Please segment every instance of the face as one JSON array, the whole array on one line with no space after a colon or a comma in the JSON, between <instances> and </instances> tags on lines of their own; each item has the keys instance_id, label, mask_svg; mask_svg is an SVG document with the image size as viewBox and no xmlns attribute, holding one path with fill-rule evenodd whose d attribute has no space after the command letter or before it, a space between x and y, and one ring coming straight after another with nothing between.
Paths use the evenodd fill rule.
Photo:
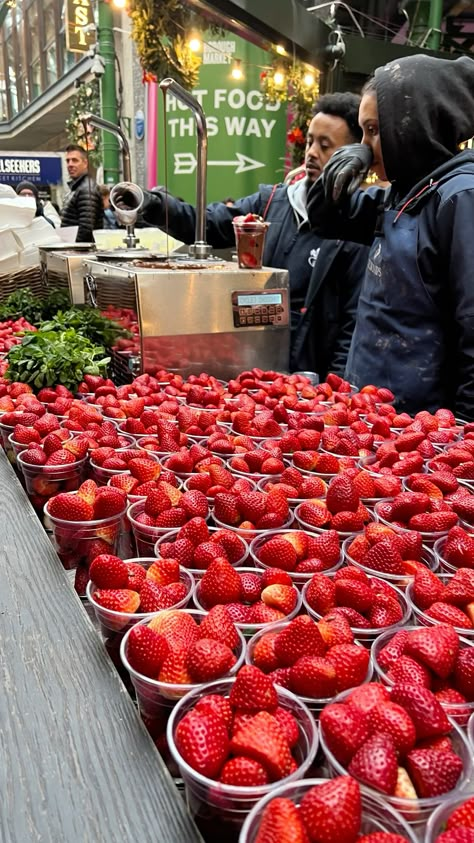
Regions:
<instances>
[{"instance_id":1,"label":"face","mask_svg":"<svg viewBox=\"0 0 474 843\"><path fill-rule=\"evenodd\" d=\"M382 154L379 129L377 101L375 92L367 92L362 98L359 109L359 123L363 131L363 137L362 142L370 146L373 154L373 161L371 169L377 175L380 180L385 181L387 177L385 171Z\"/></svg>"},{"instance_id":2,"label":"face","mask_svg":"<svg viewBox=\"0 0 474 843\"><path fill-rule=\"evenodd\" d=\"M21 190L18 195L23 196L25 196L34 197L34 194L32 190L28 188L25 188Z\"/></svg>"},{"instance_id":3,"label":"face","mask_svg":"<svg viewBox=\"0 0 474 843\"><path fill-rule=\"evenodd\" d=\"M74 150L66 153L66 165L69 176L73 179L78 178L88 172L88 164L87 157L83 156L77 151Z\"/></svg>"},{"instance_id":4,"label":"face","mask_svg":"<svg viewBox=\"0 0 474 843\"><path fill-rule=\"evenodd\" d=\"M306 145L305 162L307 178L312 182L316 181L325 165L339 147L354 142L353 138L346 122L343 118L319 112L313 117L308 130Z\"/></svg>"}]
</instances>

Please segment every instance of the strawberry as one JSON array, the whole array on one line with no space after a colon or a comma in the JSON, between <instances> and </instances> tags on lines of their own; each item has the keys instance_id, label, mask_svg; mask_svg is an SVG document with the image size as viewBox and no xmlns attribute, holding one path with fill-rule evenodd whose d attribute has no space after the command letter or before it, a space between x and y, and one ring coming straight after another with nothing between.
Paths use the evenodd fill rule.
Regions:
<instances>
[{"instance_id":1,"label":"strawberry","mask_svg":"<svg viewBox=\"0 0 474 843\"><path fill-rule=\"evenodd\" d=\"M308 584L305 591L305 597L309 606L321 616L326 614L332 610L336 604L336 586L333 580L322 574L314 574Z\"/></svg>"},{"instance_id":2,"label":"strawberry","mask_svg":"<svg viewBox=\"0 0 474 843\"><path fill-rule=\"evenodd\" d=\"M453 752L448 753L438 750L426 749L413 749L407 756L407 769L418 794L422 798L428 798L446 793L455 787L463 771L463 761Z\"/></svg>"},{"instance_id":3,"label":"strawberry","mask_svg":"<svg viewBox=\"0 0 474 843\"><path fill-rule=\"evenodd\" d=\"M132 668L139 673L145 676L156 679L168 653L168 645L164 636L156 632L146 625L139 624L131 629L128 639L127 648L127 658Z\"/></svg>"},{"instance_id":4,"label":"strawberry","mask_svg":"<svg viewBox=\"0 0 474 843\"><path fill-rule=\"evenodd\" d=\"M224 524L234 525L238 524L241 519L240 513L237 504L237 497L230 493L217 493L214 499L214 517Z\"/></svg>"},{"instance_id":5,"label":"strawberry","mask_svg":"<svg viewBox=\"0 0 474 843\"><path fill-rule=\"evenodd\" d=\"M290 747L293 748L298 742L300 734L298 721L292 713L287 709L280 707L278 707L272 714L282 729Z\"/></svg>"},{"instance_id":6,"label":"strawberry","mask_svg":"<svg viewBox=\"0 0 474 843\"><path fill-rule=\"evenodd\" d=\"M455 829L451 829L440 834L436 839L436 843L474 843L474 830L468 828L460 827Z\"/></svg>"},{"instance_id":7,"label":"strawberry","mask_svg":"<svg viewBox=\"0 0 474 843\"><path fill-rule=\"evenodd\" d=\"M238 535L229 530L223 529L219 529L210 536L210 541L218 544L222 546L231 564L235 564L241 560L245 552L245 547L242 541Z\"/></svg>"},{"instance_id":8,"label":"strawberry","mask_svg":"<svg viewBox=\"0 0 474 843\"><path fill-rule=\"evenodd\" d=\"M241 590L241 580L239 575L226 559L223 558L214 560L204 574L199 587L199 594L200 602L207 608L211 608L216 605L237 602L240 600Z\"/></svg>"},{"instance_id":9,"label":"strawberry","mask_svg":"<svg viewBox=\"0 0 474 843\"><path fill-rule=\"evenodd\" d=\"M266 770L271 781L276 781L288 775L292 768L292 758L289 746L282 728L271 714L267 711L259 711L233 735L230 745L230 750L233 755L243 755L259 762Z\"/></svg>"},{"instance_id":10,"label":"strawberry","mask_svg":"<svg viewBox=\"0 0 474 843\"><path fill-rule=\"evenodd\" d=\"M144 512L153 517L156 517L170 508L171 503L169 498L165 491L162 488L158 487L151 490L147 496L145 501Z\"/></svg>"},{"instance_id":11,"label":"strawberry","mask_svg":"<svg viewBox=\"0 0 474 843\"><path fill-rule=\"evenodd\" d=\"M381 594L377 594L373 607L369 611L367 617L371 627L380 629L400 622L403 618L403 611L401 606L395 595Z\"/></svg>"},{"instance_id":12,"label":"strawberry","mask_svg":"<svg viewBox=\"0 0 474 843\"><path fill-rule=\"evenodd\" d=\"M209 529L204 518L197 517L189 520L186 524L182 526L177 535L177 539L187 539L195 549L200 544L209 540L210 540L210 536Z\"/></svg>"},{"instance_id":13,"label":"strawberry","mask_svg":"<svg viewBox=\"0 0 474 843\"><path fill-rule=\"evenodd\" d=\"M110 487L100 487L97 492L94 504L94 519L105 519L119 514L124 511L126 504L126 494L121 490Z\"/></svg>"},{"instance_id":14,"label":"strawberry","mask_svg":"<svg viewBox=\"0 0 474 843\"><path fill-rule=\"evenodd\" d=\"M140 602L140 595L137 593L128 589L97 589L94 594L94 601L104 608L115 612L128 613L132 614L137 612Z\"/></svg>"},{"instance_id":15,"label":"strawberry","mask_svg":"<svg viewBox=\"0 0 474 843\"><path fill-rule=\"evenodd\" d=\"M114 589L127 588L129 582L128 569L126 564L118 557L111 554L101 554L94 559L90 566L89 574L90 578L96 587L102 589Z\"/></svg>"},{"instance_id":16,"label":"strawberry","mask_svg":"<svg viewBox=\"0 0 474 843\"><path fill-rule=\"evenodd\" d=\"M209 694L200 698L194 707L195 711L208 714L209 713L213 714L221 718L225 724L229 733L231 732L233 717L233 713L229 702L226 698L216 694Z\"/></svg>"},{"instance_id":17,"label":"strawberry","mask_svg":"<svg viewBox=\"0 0 474 843\"><path fill-rule=\"evenodd\" d=\"M176 685L185 685L192 684L192 679L187 667L188 647L182 643L171 648L160 670L158 677L159 681L167 684Z\"/></svg>"},{"instance_id":18,"label":"strawberry","mask_svg":"<svg viewBox=\"0 0 474 843\"><path fill-rule=\"evenodd\" d=\"M219 781L224 784L242 787L256 787L268 784L269 780L268 775L265 769L259 762L243 756L238 756L227 761L222 769Z\"/></svg>"},{"instance_id":19,"label":"strawberry","mask_svg":"<svg viewBox=\"0 0 474 843\"><path fill-rule=\"evenodd\" d=\"M446 827L450 829L461 827L469 828L474 830L474 797L471 797L459 805L450 815L447 820Z\"/></svg>"},{"instance_id":20,"label":"strawberry","mask_svg":"<svg viewBox=\"0 0 474 843\"><path fill-rule=\"evenodd\" d=\"M411 517L408 523L410 528L424 532L446 532L457 523L457 517L455 513L451 511L446 510L435 512L427 512Z\"/></svg>"},{"instance_id":21,"label":"strawberry","mask_svg":"<svg viewBox=\"0 0 474 843\"><path fill-rule=\"evenodd\" d=\"M259 560L266 566L277 568L287 571L294 571L297 561L297 553L292 543L280 536L276 536L267 541L259 548L257 552Z\"/></svg>"},{"instance_id":22,"label":"strawberry","mask_svg":"<svg viewBox=\"0 0 474 843\"><path fill-rule=\"evenodd\" d=\"M180 505L184 507L188 517L196 517L207 518L209 511L207 499L205 494L198 490L191 490L193 491L188 491L183 494L180 499Z\"/></svg>"},{"instance_id":23,"label":"strawberry","mask_svg":"<svg viewBox=\"0 0 474 843\"><path fill-rule=\"evenodd\" d=\"M292 585L292 581L291 577L288 573L277 568L266 568L263 572L261 579L262 590L266 587L273 584Z\"/></svg>"},{"instance_id":24,"label":"strawberry","mask_svg":"<svg viewBox=\"0 0 474 843\"><path fill-rule=\"evenodd\" d=\"M216 605L210 610L202 621L199 627L199 633L200 637L214 640L225 644L233 650L238 646L239 638L236 628L230 617L227 607L220 605Z\"/></svg>"},{"instance_id":25,"label":"strawberry","mask_svg":"<svg viewBox=\"0 0 474 843\"><path fill-rule=\"evenodd\" d=\"M290 622L279 634L275 644L275 654L279 662L282 667L289 667L296 663L298 659L305 655L314 656L324 656L326 647L317 624L312 619L305 615L301 615Z\"/></svg>"},{"instance_id":26,"label":"strawberry","mask_svg":"<svg viewBox=\"0 0 474 843\"><path fill-rule=\"evenodd\" d=\"M144 582L146 578L146 572L144 568L139 564L135 563L127 563L128 584L128 588L139 593Z\"/></svg>"},{"instance_id":27,"label":"strawberry","mask_svg":"<svg viewBox=\"0 0 474 843\"><path fill-rule=\"evenodd\" d=\"M471 646L459 650L456 660L453 673L456 689L463 694L466 699L470 701L474 701L474 650Z\"/></svg>"},{"instance_id":28,"label":"strawberry","mask_svg":"<svg viewBox=\"0 0 474 843\"><path fill-rule=\"evenodd\" d=\"M326 655L327 660L334 666L336 673L336 686L338 692L354 687L363 683L366 677L370 661L370 653L364 648L354 644L339 644L330 648Z\"/></svg>"},{"instance_id":29,"label":"strawberry","mask_svg":"<svg viewBox=\"0 0 474 843\"><path fill-rule=\"evenodd\" d=\"M348 621L346 617L335 610L333 612L326 615L319 621L317 625L324 643L327 648L331 647L337 644L350 643L354 642L354 637Z\"/></svg>"},{"instance_id":30,"label":"strawberry","mask_svg":"<svg viewBox=\"0 0 474 843\"><path fill-rule=\"evenodd\" d=\"M459 637L452 627L447 625L439 625L433 628L427 627L410 631L408 637L404 652L433 671L438 677L446 679L451 673L455 663L459 648Z\"/></svg>"},{"instance_id":31,"label":"strawberry","mask_svg":"<svg viewBox=\"0 0 474 843\"><path fill-rule=\"evenodd\" d=\"M279 662L275 654L274 646L278 633L268 633L260 638L255 643L252 654L252 660L253 664L265 673L269 673L274 670L278 669Z\"/></svg>"},{"instance_id":32,"label":"strawberry","mask_svg":"<svg viewBox=\"0 0 474 843\"><path fill-rule=\"evenodd\" d=\"M416 739L416 733L414 724L408 714L402 706L388 701L377 707L371 711L371 720L374 731L390 735L393 741L397 754L402 757L404 756L414 747Z\"/></svg>"},{"instance_id":33,"label":"strawberry","mask_svg":"<svg viewBox=\"0 0 474 843\"><path fill-rule=\"evenodd\" d=\"M414 602L420 609L425 610L429 608L432 604L440 599L444 591L444 586L433 572L426 568L420 566L415 571L412 594Z\"/></svg>"},{"instance_id":34,"label":"strawberry","mask_svg":"<svg viewBox=\"0 0 474 843\"><path fill-rule=\"evenodd\" d=\"M346 776L340 776L332 780L311 788L302 798L300 808L300 814L311 841L315 843L354 843L358 837L362 816L360 789L357 782Z\"/></svg>"},{"instance_id":35,"label":"strawberry","mask_svg":"<svg viewBox=\"0 0 474 843\"><path fill-rule=\"evenodd\" d=\"M451 726L442 707L432 692L428 689L419 685L412 685L405 683L399 683L392 687L390 693L392 702L398 703L406 710L414 723L418 740L426 738L441 736L447 734L451 731Z\"/></svg>"},{"instance_id":36,"label":"strawberry","mask_svg":"<svg viewBox=\"0 0 474 843\"><path fill-rule=\"evenodd\" d=\"M441 623L453 626L462 629L473 629L474 625L464 612L458 608L445 602L435 602L426 611L426 615Z\"/></svg>"},{"instance_id":37,"label":"strawberry","mask_svg":"<svg viewBox=\"0 0 474 843\"><path fill-rule=\"evenodd\" d=\"M360 499L354 487L352 480L345 474L341 474L330 481L326 497L326 505L333 516L340 512L356 512L359 505Z\"/></svg>"},{"instance_id":38,"label":"strawberry","mask_svg":"<svg viewBox=\"0 0 474 843\"><path fill-rule=\"evenodd\" d=\"M285 615L289 614L295 609L298 599L296 589L292 586L278 584L274 584L266 587L261 593L260 598L265 605L279 610Z\"/></svg>"},{"instance_id":39,"label":"strawberry","mask_svg":"<svg viewBox=\"0 0 474 843\"><path fill-rule=\"evenodd\" d=\"M336 692L336 672L335 667L328 662L325 658L313 656L302 656L290 669L290 687L293 692L300 695L317 699L333 697Z\"/></svg>"},{"instance_id":40,"label":"strawberry","mask_svg":"<svg viewBox=\"0 0 474 843\"><path fill-rule=\"evenodd\" d=\"M374 682L370 682L352 690L350 694L347 698L348 702L365 713L369 713L375 708L381 706L389 700L389 693L385 686L378 684Z\"/></svg>"},{"instance_id":41,"label":"strawberry","mask_svg":"<svg viewBox=\"0 0 474 843\"><path fill-rule=\"evenodd\" d=\"M376 733L362 744L353 757L348 768L348 773L365 784L390 796L394 793L397 781L397 758L394 744L392 739L389 735Z\"/></svg>"},{"instance_id":42,"label":"strawberry","mask_svg":"<svg viewBox=\"0 0 474 843\"><path fill-rule=\"evenodd\" d=\"M267 711L272 711L277 707L278 703L277 695L272 681L263 672L253 665L244 665L238 672L229 696L229 701L232 706L246 712Z\"/></svg>"},{"instance_id":43,"label":"strawberry","mask_svg":"<svg viewBox=\"0 0 474 843\"><path fill-rule=\"evenodd\" d=\"M192 645L188 651L187 666L193 682L200 683L211 682L225 675L232 667L235 663L236 659L232 651L227 645L212 639L202 638Z\"/></svg>"},{"instance_id":44,"label":"strawberry","mask_svg":"<svg viewBox=\"0 0 474 843\"><path fill-rule=\"evenodd\" d=\"M336 530L330 530L326 531L320 535L315 535L308 538L308 556L319 558L324 564L325 568L331 567L339 561L340 557L340 548L339 537Z\"/></svg>"},{"instance_id":45,"label":"strawberry","mask_svg":"<svg viewBox=\"0 0 474 843\"><path fill-rule=\"evenodd\" d=\"M345 703L326 705L320 713L320 724L324 740L330 750L341 764L347 765L360 747L365 743L372 731L369 717L354 705Z\"/></svg>"},{"instance_id":46,"label":"strawberry","mask_svg":"<svg viewBox=\"0 0 474 843\"><path fill-rule=\"evenodd\" d=\"M402 655L395 661L387 673L387 677L395 684L401 683L418 684L427 688L431 688L431 672L423 665L408 656Z\"/></svg>"},{"instance_id":47,"label":"strawberry","mask_svg":"<svg viewBox=\"0 0 474 843\"><path fill-rule=\"evenodd\" d=\"M405 571L400 553L395 547L392 541L383 539L375 544L366 554L363 561L364 566L372 570L398 575L403 575Z\"/></svg>"},{"instance_id":48,"label":"strawberry","mask_svg":"<svg viewBox=\"0 0 474 843\"><path fill-rule=\"evenodd\" d=\"M301 520L302 523L315 527L321 527L328 524L331 519L331 515L325 504L325 502L321 500L312 499L299 504L296 511L297 515Z\"/></svg>"},{"instance_id":49,"label":"strawberry","mask_svg":"<svg viewBox=\"0 0 474 843\"><path fill-rule=\"evenodd\" d=\"M166 559L160 559L150 565L146 573L146 578L153 581L156 585L166 585L178 582L180 577L180 569L178 560L170 558Z\"/></svg>"},{"instance_id":50,"label":"strawberry","mask_svg":"<svg viewBox=\"0 0 474 843\"><path fill-rule=\"evenodd\" d=\"M335 597L337 606L347 606L363 614L372 608L374 604L375 598L374 594L369 584L345 578L347 579L338 579L335 583Z\"/></svg>"},{"instance_id":51,"label":"strawberry","mask_svg":"<svg viewBox=\"0 0 474 843\"><path fill-rule=\"evenodd\" d=\"M49 515L54 518L60 519L66 521L87 521L92 520L94 514L92 506L76 495L65 493L60 493L49 501L48 505Z\"/></svg>"},{"instance_id":52,"label":"strawberry","mask_svg":"<svg viewBox=\"0 0 474 843\"><path fill-rule=\"evenodd\" d=\"M303 825L298 808L290 799L276 797L263 810L257 835L254 843L308 843L308 836Z\"/></svg>"},{"instance_id":53,"label":"strawberry","mask_svg":"<svg viewBox=\"0 0 474 843\"><path fill-rule=\"evenodd\" d=\"M220 718L214 715L195 711L188 711L176 727L175 738L176 747L185 762L200 774L209 778L214 778L218 776L227 757L229 746L229 741L225 724Z\"/></svg>"},{"instance_id":54,"label":"strawberry","mask_svg":"<svg viewBox=\"0 0 474 843\"><path fill-rule=\"evenodd\" d=\"M406 843L406 838L399 835L395 833L387 832L375 832L359 837L357 843Z\"/></svg>"},{"instance_id":55,"label":"strawberry","mask_svg":"<svg viewBox=\"0 0 474 843\"><path fill-rule=\"evenodd\" d=\"M139 482L141 484L149 481L158 479L161 472L161 466L158 462L153 462L149 459L145 459L141 457L137 457L128 461L128 469L133 477L135 477ZM96 453L94 451L94 458L96 457Z\"/></svg>"},{"instance_id":56,"label":"strawberry","mask_svg":"<svg viewBox=\"0 0 474 843\"><path fill-rule=\"evenodd\" d=\"M256 573L244 571L239 573L241 584L241 601L245 603L254 603L260 598L262 590L260 576Z\"/></svg>"}]
</instances>

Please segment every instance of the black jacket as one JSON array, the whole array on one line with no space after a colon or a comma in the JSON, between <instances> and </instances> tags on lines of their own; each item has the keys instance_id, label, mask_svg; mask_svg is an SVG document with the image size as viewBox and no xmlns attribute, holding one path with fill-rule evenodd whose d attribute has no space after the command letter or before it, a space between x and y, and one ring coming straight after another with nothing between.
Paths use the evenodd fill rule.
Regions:
<instances>
[{"instance_id":1,"label":"black jacket","mask_svg":"<svg viewBox=\"0 0 474 843\"><path fill-rule=\"evenodd\" d=\"M270 224L266 239L263 260L265 266L288 269L290 278L290 290L292 317L291 370L309 369L317 372L322 380L330 370L343 374L355 319L358 295L367 259L368 249L353 243L324 241L309 228L308 222L299 217L289 199L287 186L261 185L256 193L238 200L232 207L220 203L212 203L206 208L207 241L215 249L231 248L235 243L232 221L234 217L252 212L264 216ZM195 238L195 210L193 206L168 196L168 229L172 236L188 244L193 243ZM143 210L144 221L153 225L165 226L164 198L161 193L148 192Z\"/></svg>"},{"instance_id":2,"label":"black jacket","mask_svg":"<svg viewBox=\"0 0 474 843\"><path fill-rule=\"evenodd\" d=\"M76 242L93 242L93 230L103 227L103 206L102 197L95 181L86 174L69 183L70 192L66 198L61 213L61 226L79 226Z\"/></svg>"}]
</instances>

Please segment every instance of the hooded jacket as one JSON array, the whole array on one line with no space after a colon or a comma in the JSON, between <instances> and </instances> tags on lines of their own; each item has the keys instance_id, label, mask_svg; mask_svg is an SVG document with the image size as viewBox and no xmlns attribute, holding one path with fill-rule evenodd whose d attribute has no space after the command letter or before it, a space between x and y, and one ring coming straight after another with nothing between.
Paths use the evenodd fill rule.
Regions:
<instances>
[{"instance_id":1,"label":"hooded jacket","mask_svg":"<svg viewBox=\"0 0 474 843\"><path fill-rule=\"evenodd\" d=\"M322 185L317 183L308 202L311 224L328 238L344 235L359 242L373 243L362 288L346 375L360 387L371 382L394 390L399 409L413 413L425 408L433 411L444 405L460 416L474 420L474 152L459 152L459 144L474 135L474 60L465 57L452 61L421 55L399 59L375 71L375 87L383 161L391 186L387 191L372 189L358 192L344 208L329 207L322 199Z\"/></svg>"},{"instance_id":2,"label":"hooded jacket","mask_svg":"<svg viewBox=\"0 0 474 843\"><path fill-rule=\"evenodd\" d=\"M103 224L103 201L98 187L95 181L86 173L78 178L69 182L70 193L66 197L61 213L61 226L79 226L76 242L94 242L93 230L101 228Z\"/></svg>"},{"instance_id":3,"label":"hooded jacket","mask_svg":"<svg viewBox=\"0 0 474 843\"><path fill-rule=\"evenodd\" d=\"M264 216L270 224L266 236L263 260L264 265L289 270L292 319L291 370L308 369L317 372L322 380L330 370L343 374L354 325L358 297L367 259L368 250L355 243L324 241L310 229L306 207L306 180L301 180L292 185L261 185L256 193L238 200L231 207L219 202L206 206L207 241L215 250L235 247L233 217L254 213ZM174 237L188 244L193 243L195 238L195 208L168 195L168 231ZM165 207L162 192L146 192L142 216L147 224L165 226Z\"/></svg>"}]
</instances>

